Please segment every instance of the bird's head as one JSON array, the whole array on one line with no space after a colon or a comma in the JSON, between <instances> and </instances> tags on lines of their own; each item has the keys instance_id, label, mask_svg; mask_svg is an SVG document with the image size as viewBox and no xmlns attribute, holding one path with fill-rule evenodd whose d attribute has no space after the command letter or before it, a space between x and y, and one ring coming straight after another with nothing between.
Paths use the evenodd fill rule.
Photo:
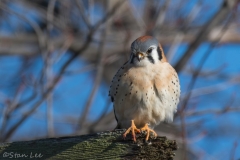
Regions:
<instances>
[{"instance_id":1,"label":"bird's head","mask_svg":"<svg viewBox=\"0 0 240 160\"><path fill-rule=\"evenodd\" d=\"M131 45L131 54L130 58L129 63L133 64L137 66L145 66L149 64L149 63L153 64L158 63L158 61L164 62L166 59L160 44L159 43L157 39L151 36L144 36L137 38Z\"/></svg>"}]
</instances>

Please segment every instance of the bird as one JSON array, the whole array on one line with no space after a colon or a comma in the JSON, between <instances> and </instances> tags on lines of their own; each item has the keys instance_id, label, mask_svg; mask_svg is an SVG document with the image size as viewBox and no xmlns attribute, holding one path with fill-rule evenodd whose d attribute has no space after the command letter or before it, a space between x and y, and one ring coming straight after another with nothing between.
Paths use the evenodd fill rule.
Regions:
<instances>
[{"instance_id":1,"label":"bird","mask_svg":"<svg viewBox=\"0 0 240 160\"><path fill-rule=\"evenodd\" d=\"M128 61L121 66L113 78L109 91L109 95L113 104L113 108L117 125L115 129L127 129L123 135L124 139L131 131L133 140L136 142L136 133L147 132L145 140L148 141L150 134L154 134L155 138L158 134L154 131L154 127L160 124L160 122L173 122L174 113L177 111L177 106L179 102L180 92L180 84L178 75L173 67L168 62L159 41L155 37L149 36L141 36L131 43L131 53Z\"/></svg>"}]
</instances>

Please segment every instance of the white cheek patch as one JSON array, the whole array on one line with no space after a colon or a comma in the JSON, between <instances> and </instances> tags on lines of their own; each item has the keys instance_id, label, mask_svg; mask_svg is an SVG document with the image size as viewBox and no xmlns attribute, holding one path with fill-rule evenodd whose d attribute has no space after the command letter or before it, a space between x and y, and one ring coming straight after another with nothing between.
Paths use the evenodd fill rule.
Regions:
<instances>
[{"instance_id":1,"label":"white cheek patch","mask_svg":"<svg viewBox=\"0 0 240 160\"><path fill-rule=\"evenodd\" d=\"M159 61L158 53L156 48L154 48L151 53L151 55L153 58L155 62Z\"/></svg>"}]
</instances>

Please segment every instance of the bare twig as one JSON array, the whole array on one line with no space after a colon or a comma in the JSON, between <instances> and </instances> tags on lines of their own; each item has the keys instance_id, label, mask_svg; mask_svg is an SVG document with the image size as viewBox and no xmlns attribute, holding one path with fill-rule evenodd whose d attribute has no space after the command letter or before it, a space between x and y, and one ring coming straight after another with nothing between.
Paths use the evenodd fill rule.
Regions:
<instances>
[{"instance_id":1,"label":"bare twig","mask_svg":"<svg viewBox=\"0 0 240 160\"><path fill-rule=\"evenodd\" d=\"M209 56L211 52L213 47L218 43L226 30L229 24L230 23L226 23L221 34L216 42L211 44L211 47L207 50L202 58L199 63L198 69L193 73L193 76L190 82L188 87L188 91L192 90L195 84L197 78L204 64ZM183 142L183 147L185 151L186 149L186 140L187 134L186 130L185 117L184 111L187 107L187 105L191 96L191 92L189 92L189 93L183 101L183 102L179 111L181 124L182 137L184 144ZM196 44L192 44L190 47L190 48L193 47L192 49L194 48L197 43L200 43L200 41L203 37L202 38L200 34L199 36L200 36L199 40L198 37L195 42ZM186 153L183 154L183 159L186 159ZM189 52L191 54L193 54L193 51L195 51L190 49ZM181 60L187 62L184 60L183 59ZM230 19L229 17L228 21Z\"/></svg>"},{"instance_id":2,"label":"bare twig","mask_svg":"<svg viewBox=\"0 0 240 160\"><path fill-rule=\"evenodd\" d=\"M51 53L53 49L54 45L53 47L51 40L50 39L51 33L53 26L51 22L52 22L54 18L54 14L53 13L56 0L50 0L47 11L47 28L49 37L48 40L48 50L46 55L43 55L43 56L45 63L44 67L45 65L46 72L45 74L47 82L45 86L47 88L51 83L52 77L53 77L52 73L52 69L53 61L51 57ZM54 130L53 113L53 93L50 93L47 98L46 100L47 102L47 125L48 137L53 137L54 135Z\"/></svg>"},{"instance_id":3,"label":"bare twig","mask_svg":"<svg viewBox=\"0 0 240 160\"><path fill-rule=\"evenodd\" d=\"M228 66L225 64L224 64L219 67L215 69L211 70L206 70L206 69L201 71L199 74L200 77L214 77L219 78L221 76L221 72ZM185 69L187 70L183 71L191 75L193 74L195 69L193 68L195 67L190 67L188 68Z\"/></svg>"},{"instance_id":4,"label":"bare twig","mask_svg":"<svg viewBox=\"0 0 240 160\"><path fill-rule=\"evenodd\" d=\"M136 7L130 2L132 1L127 1L127 6L128 4L129 9L132 13L134 18L135 18L136 21L138 26L139 26L141 31L144 31L145 30L147 25L145 23L141 15L140 14L138 9L136 9Z\"/></svg>"},{"instance_id":5,"label":"bare twig","mask_svg":"<svg viewBox=\"0 0 240 160\"><path fill-rule=\"evenodd\" d=\"M109 100L108 100L99 118L97 118L97 120L88 127L89 129L90 134L92 132L94 132L94 128L100 123L102 119L106 116L107 112L109 109L111 105L111 101Z\"/></svg>"},{"instance_id":6,"label":"bare twig","mask_svg":"<svg viewBox=\"0 0 240 160\"><path fill-rule=\"evenodd\" d=\"M96 68L95 64L87 64L89 65L85 66L78 70L71 71L67 71L63 74L65 75L69 75L67 76L71 75L78 74L91 71L95 70Z\"/></svg>"},{"instance_id":7,"label":"bare twig","mask_svg":"<svg viewBox=\"0 0 240 160\"><path fill-rule=\"evenodd\" d=\"M167 10L169 6L169 5L171 2L171 0L165 0L165 1L162 7L160 7L160 8L156 14L156 15L160 15L157 17L156 18L156 25L162 25L164 21L166 16L166 12L169 10Z\"/></svg>"},{"instance_id":8,"label":"bare twig","mask_svg":"<svg viewBox=\"0 0 240 160\"><path fill-rule=\"evenodd\" d=\"M181 99L185 99L187 95L191 92L191 98L192 98L208 94L210 94L218 92L233 86L234 85L236 85L240 83L239 78L233 77L234 78L230 78L228 81L217 84L210 86L194 89L192 89L192 90L188 92L184 93L181 94Z\"/></svg>"},{"instance_id":9,"label":"bare twig","mask_svg":"<svg viewBox=\"0 0 240 160\"><path fill-rule=\"evenodd\" d=\"M171 62L179 46L186 35L186 31L187 31L190 25L190 24L198 14L200 10L200 7L198 3L193 7L193 8L189 14L188 15L188 16L183 24L185 25L182 27L182 31L179 32L174 39L173 43L172 43L170 48L166 56L167 56L168 61Z\"/></svg>"},{"instance_id":10,"label":"bare twig","mask_svg":"<svg viewBox=\"0 0 240 160\"><path fill-rule=\"evenodd\" d=\"M187 62L193 54L194 52L198 47L205 39L206 35L210 34L209 33L213 28L217 24L227 17L230 9L228 2L225 0L222 5L222 6L219 10L213 17L213 18L208 21L205 25L206 26L203 26L201 30L197 35L195 40L190 44L188 49L184 54L179 60L177 64L176 64L174 68L175 68L177 72L181 71L183 68L187 63Z\"/></svg>"},{"instance_id":11,"label":"bare twig","mask_svg":"<svg viewBox=\"0 0 240 160\"><path fill-rule=\"evenodd\" d=\"M197 78L202 69L202 68L204 65L207 59L210 55L212 52L213 47L219 43L217 42L219 42L226 31L229 25L229 21L230 21L232 17L229 17L228 22L227 21L222 29L222 31L223 32L219 33L218 39L213 43L211 43L210 47L208 49L205 53L201 60L200 61L198 66L196 70L193 74L193 76L188 86L188 91L192 90L195 84ZM189 93L185 98L183 101L182 105L181 106L180 112L184 112L183 111L187 106L188 103L191 96L191 92L189 92Z\"/></svg>"},{"instance_id":12,"label":"bare twig","mask_svg":"<svg viewBox=\"0 0 240 160\"><path fill-rule=\"evenodd\" d=\"M224 109L226 108L220 109L210 109L199 111L188 111L184 113L186 116L199 116L209 114L220 114L232 112L240 112L240 107L230 107L232 108Z\"/></svg>"},{"instance_id":13,"label":"bare twig","mask_svg":"<svg viewBox=\"0 0 240 160\"><path fill-rule=\"evenodd\" d=\"M85 107L84 105L83 111L79 120L78 131L80 128L81 130L89 111L96 94L101 82L102 78L104 63L103 64L104 52L104 47L106 40L106 33L107 27L104 27L104 31L103 29L101 36L102 38L100 44L99 42L98 56L96 57L97 59L97 72L95 80L94 85L90 94L88 101L87 100Z\"/></svg>"},{"instance_id":14,"label":"bare twig","mask_svg":"<svg viewBox=\"0 0 240 160\"><path fill-rule=\"evenodd\" d=\"M11 14L16 15L16 16L30 24L34 30L38 38L39 47L40 47L42 53L44 50L45 42L44 44L45 39L43 31L41 29L37 23L31 20L30 20L24 16L14 11L9 9L7 6L2 3L0 3L0 8L5 11Z\"/></svg>"},{"instance_id":15,"label":"bare twig","mask_svg":"<svg viewBox=\"0 0 240 160\"><path fill-rule=\"evenodd\" d=\"M12 101L9 105L5 106L3 111L2 118L0 133L0 135L4 135L3 134L7 126L7 123L10 117L10 114L17 108L15 108L17 104L18 104L22 94L21 94L23 89L24 89L23 85L20 85L16 92L14 97ZM0 136L0 140L1 142L1 138Z\"/></svg>"},{"instance_id":16,"label":"bare twig","mask_svg":"<svg viewBox=\"0 0 240 160\"><path fill-rule=\"evenodd\" d=\"M17 2L21 3L24 6L31 8L38 13L40 17L44 22L49 23L47 19L46 12L47 14L47 10L37 3L35 2L37 1L22 0ZM54 20L50 22L55 28L59 29L63 29L67 27L67 23L66 25L62 20L64 18L60 15L56 16L54 16Z\"/></svg>"},{"instance_id":17,"label":"bare twig","mask_svg":"<svg viewBox=\"0 0 240 160\"><path fill-rule=\"evenodd\" d=\"M238 143L237 140L236 140L233 145L233 147L230 153L230 160L235 160L235 156L237 147L238 147Z\"/></svg>"},{"instance_id":18,"label":"bare twig","mask_svg":"<svg viewBox=\"0 0 240 160\"><path fill-rule=\"evenodd\" d=\"M187 135L186 124L185 115L181 112L180 111L180 115L181 129L181 135L183 146L184 151L182 157L182 159L187 159L187 152L186 154L187 146Z\"/></svg>"},{"instance_id":19,"label":"bare twig","mask_svg":"<svg viewBox=\"0 0 240 160\"><path fill-rule=\"evenodd\" d=\"M82 0L78 1L80 0L75 0L76 3L78 8L79 8L79 11L82 18L89 30L90 29L91 31L92 26L88 18L87 16L86 18L86 14L85 16L83 5Z\"/></svg>"},{"instance_id":20,"label":"bare twig","mask_svg":"<svg viewBox=\"0 0 240 160\"><path fill-rule=\"evenodd\" d=\"M2 139L6 140L11 137L11 136L14 132L27 118L30 115L35 112L35 111L49 95L55 87L61 78L67 68L72 62L77 57L87 49L91 42L93 37L92 37L98 28L103 23L104 23L114 14L124 1L119 1L119 3L115 4L115 5L95 26L88 34L86 40L79 50L76 52L63 64L58 73L54 78L51 83L42 95L42 96L38 101L34 103L32 108L24 115L23 116L19 121L10 128L2 138Z\"/></svg>"}]
</instances>

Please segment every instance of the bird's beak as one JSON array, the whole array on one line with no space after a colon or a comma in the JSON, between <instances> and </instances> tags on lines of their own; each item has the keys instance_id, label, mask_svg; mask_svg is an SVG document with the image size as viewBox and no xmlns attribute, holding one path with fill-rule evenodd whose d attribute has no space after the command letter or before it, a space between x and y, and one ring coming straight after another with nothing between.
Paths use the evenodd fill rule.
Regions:
<instances>
[{"instance_id":1,"label":"bird's beak","mask_svg":"<svg viewBox=\"0 0 240 160\"><path fill-rule=\"evenodd\" d=\"M137 53L137 58L139 62L144 58L144 54L140 52Z\"/></svg>"}]
</instances>

